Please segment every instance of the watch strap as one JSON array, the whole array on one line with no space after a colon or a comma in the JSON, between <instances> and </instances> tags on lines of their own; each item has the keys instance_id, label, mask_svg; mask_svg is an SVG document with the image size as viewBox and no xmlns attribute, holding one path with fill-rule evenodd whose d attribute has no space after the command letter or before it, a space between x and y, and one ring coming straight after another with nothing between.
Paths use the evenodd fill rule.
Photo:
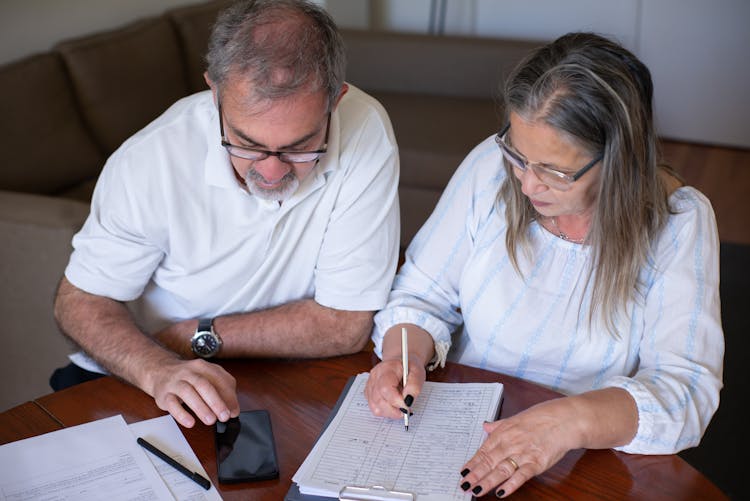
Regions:
<instances>
[{"instance_id":1,"label":"watch strap","mask_svg":"<svg viewBox=\"0 0 750 501\"><path fill-rule=\"evenodd\" d=\"M201 318L203 319L199 319L198 327L197 328L197 332L201 332L206 331L208 332L212 331L213 318Z\"/></svg>"}]
</instances>

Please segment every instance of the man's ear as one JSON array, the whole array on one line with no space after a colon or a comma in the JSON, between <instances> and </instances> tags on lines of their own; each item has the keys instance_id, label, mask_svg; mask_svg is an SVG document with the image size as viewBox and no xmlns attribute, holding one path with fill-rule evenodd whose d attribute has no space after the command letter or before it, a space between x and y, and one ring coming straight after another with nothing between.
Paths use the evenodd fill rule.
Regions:
<instances>
[{"instance_id":1,"label":"man's ear","mask_svg":"<svg viewBox=\"0 0 750 501\"><path fill-rule=\"evenodd\" d=\"M343 83L338 95L336 98L334 105L332 107L331 111L335 110L339 103L341 99L347 92L349 88L348 84L347 83Z\"/></svg>"},{"instance_id":2,"label":"man's ear","mask_svg":"<svg viewBox=\"0 0 750 501\"><path fill-rule=\"evenodd\" d=\"M215 106L219 107L218 106L218 88L215 83L211 80L207 72L204 72L203 76L206 83L209 87L211 89Z\"/></svg>"}]
</instances>

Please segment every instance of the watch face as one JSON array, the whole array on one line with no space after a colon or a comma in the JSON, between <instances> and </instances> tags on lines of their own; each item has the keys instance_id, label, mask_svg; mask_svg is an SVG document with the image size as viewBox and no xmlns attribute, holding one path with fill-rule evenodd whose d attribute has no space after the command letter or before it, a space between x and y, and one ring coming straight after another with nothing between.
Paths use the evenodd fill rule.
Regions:
<instances>
[{"instance_id":1,"label":"watch face","mask_svg":"<svg viewBox=\"0 0 750 501\"><path fill-rule=\"evenodd\" d=\"M200 356L210 356L216 353L220 346L218 338L208 333L202 333L193 341L193 349L196 354Z\"/></svg>"}]
</instances>

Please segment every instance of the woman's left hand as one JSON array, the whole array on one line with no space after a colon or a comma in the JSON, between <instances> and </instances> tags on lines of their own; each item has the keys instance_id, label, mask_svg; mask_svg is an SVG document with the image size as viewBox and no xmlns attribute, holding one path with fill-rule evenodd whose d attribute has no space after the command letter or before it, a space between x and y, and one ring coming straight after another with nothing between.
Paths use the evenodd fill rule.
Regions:
<instances>
[{"instance_id":1,"label":"woman's left hand","mask_svg":"<svg viewBox=\"0 0 750 501\"><path fill-rule=\"evenodd\" d=\"M464 466L461 487L465 490L470 490L476 495L483 495L489 493L494 489L499 497L504 497L515 491L529 479L547 470L559 461L568 450L579 447L577 424L567 397L541 403L509 418L484 424L485 430L489 435L478 451Z\"/></svg>"}]
</instances>

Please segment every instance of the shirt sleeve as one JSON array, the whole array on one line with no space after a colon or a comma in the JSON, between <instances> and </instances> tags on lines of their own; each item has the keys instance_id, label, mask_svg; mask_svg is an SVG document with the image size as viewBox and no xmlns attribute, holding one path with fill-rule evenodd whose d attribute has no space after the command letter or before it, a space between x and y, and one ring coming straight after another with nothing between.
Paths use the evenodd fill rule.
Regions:
<instances>
[{"instance_id":1,"label":"shirt sleeve","mask_svg":"<svg viewBox=\"0 0 750 501\"><path fill-rule=\"evenodd\" d=\"M372 338L375 346L375 353L382 358L382 344L385 333L391 326L400 323L410 323L418 326L430 333L434 340L438 359L432 363L444 364L446 355L452 343L451 336L463 322L459 307L459 284L464 266L472 250L479 225L490 216L503 175L494 143L487 139L474 149L461 164L446 187L435 209L408 247L405 262L396 276L387 306L375 316L375 326Z\"/></svg>"},{"instance_id":2,"label":"shirt sleeve","mask_svg":"<svg viewBox=\"0 0 750 501\"><path fill-rule=\"evenodd\" d=\"M355 311L375 311L385 305L395 272L399 248L399 216L398 193L399 165L398 151L389 119L380 105L370 97L358 97L370 104L341 111L342 146L339 159L342 171L338 196L330 217L315 270L315 299L319 304L333 308Z\"/></svg>"},{"instance_id":3,"label":"shirt sleeve","mask_svg":"<svg viewBox=\"0 0 750 501\"><path fill-rule=\"evenodd\" d=\"M623 388L631 394L637 405L639 423L637 433L630 443L617 449L625 452L645 454L671 454L698 444L718 405L722 380L724 341L720 317L718 235L714 216L709 201L695 189L682 189L673 196L678 213L671 218L658 244L653 264L646 277L644 328L638 352L641 361L634 377L613 377L603 385Z\"/></svg>"},{"instance_id":4,"label":"shirt sleeve","mask_svg":"<svg viewBox=\"0 0 750 501\"><path fill-rule=\"evenodd\" d=\"M140 188L130 181L134 177L123 175L134 167L123 154L116 152L107 162L97 183L92 200L90 213L83 227L73 238L73 252L65 271L66 278L75 286L87 292L121 301L129 301L139 297L164 255L163 250L151 234L149 221L153 222L162 211L150 205L161 198L159 194L151 192L151 182L143 182Z\"/></svg>"}]
</instances>

